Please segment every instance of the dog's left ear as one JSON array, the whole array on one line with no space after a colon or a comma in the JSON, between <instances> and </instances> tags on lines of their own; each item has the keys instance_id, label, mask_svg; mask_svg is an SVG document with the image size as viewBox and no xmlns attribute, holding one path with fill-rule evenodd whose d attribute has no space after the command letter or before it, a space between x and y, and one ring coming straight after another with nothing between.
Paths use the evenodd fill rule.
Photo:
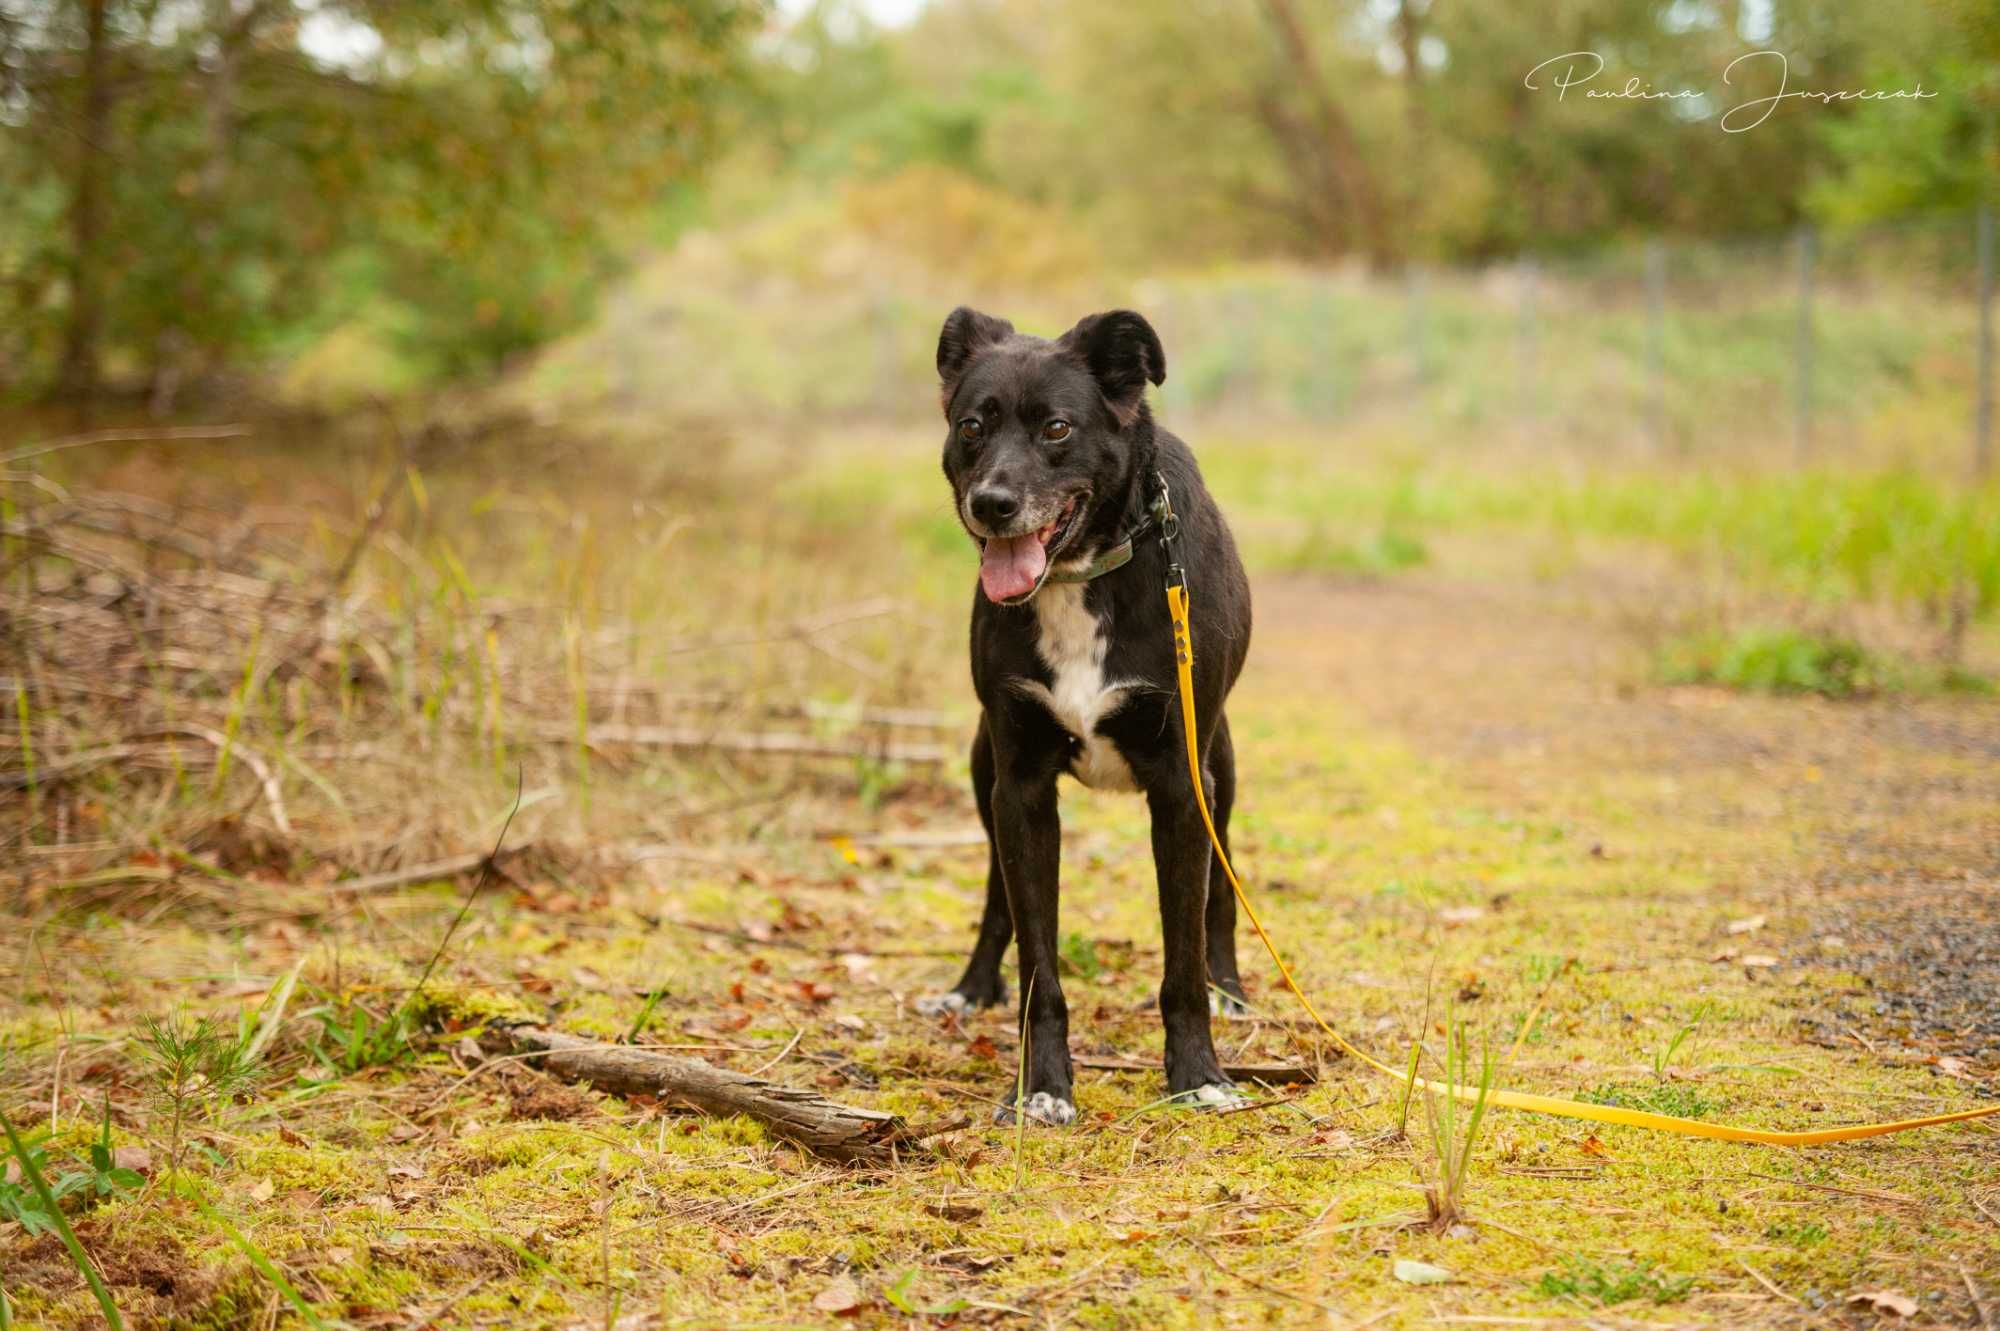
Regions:
<instances>
[{"instance_id":1,"label":"dog's left ear","mask_svg":"<svg viewBox=\"0 0 2000 1331\"><path fill-rule=\"evenodd\" d=\"M1137 417L1146 382L1162 385L1167 371L1163 347L1151 324L1141 315L1131 310L1115 310L1085 317L1060 338L1059 344L1081 359L1097 382L1122 429Z\"/></svg>"}]
</instances>

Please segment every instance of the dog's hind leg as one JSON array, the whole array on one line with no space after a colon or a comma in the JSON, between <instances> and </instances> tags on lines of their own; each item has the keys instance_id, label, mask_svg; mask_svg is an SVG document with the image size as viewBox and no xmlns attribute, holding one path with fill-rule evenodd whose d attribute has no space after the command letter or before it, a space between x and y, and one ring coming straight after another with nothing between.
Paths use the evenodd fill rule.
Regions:
<instances>
[{"instance_id":1,"label":"dog's hind leg","mask_svg":"<svg viewBox=\"0 0 2000 1331\"><path fill-rule=\"evenodd\" d=\"M1240 1016L1248 1013L1238 967L1235 936L1236 900L1220 861L1212 855L1205 912L1206 955L1211 1013L1221 1016ZM1214 792L1211 812L1225 853L1229 851L1229 824L1236 786L1235 758L1227 716L1220 718L1210 749L1208 769Z\"/></svg>"},{"instance_id":2,"label":"dog's hind leg","mask_svg":"<svg viewBox=\"0 0 2000 1331\"><path fill-rule=\"evenodd\" d=\"M918 1012L932 1016L1001 1004L1008 994L1000 969L1013 935L1013 924L994 840L992 807L995 766L987 723L983 713L971 752L971 775L979 816L988 840L989 856L986 896L978 937L962 977L952 989L918 999Z\"/></svg>"}]
</instances>

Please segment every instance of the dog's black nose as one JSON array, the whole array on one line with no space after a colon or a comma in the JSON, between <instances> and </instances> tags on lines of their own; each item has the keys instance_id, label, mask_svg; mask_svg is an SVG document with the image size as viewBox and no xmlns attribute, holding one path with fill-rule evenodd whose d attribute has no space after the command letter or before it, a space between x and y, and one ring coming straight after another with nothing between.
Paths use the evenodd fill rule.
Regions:
<instances>
[{"instance_id":1,"label":"dog's black nose","mask_svg":"<svg viewBox=\"0 0 2000 1331\"><path fill-rule=\"evenodd\" d=\"M978 522L991 528L1000 528L1013 521L1021 511L1021 500L1018 492L995 486L986 486L975 490L970 497L970 510Z\"/></svg>"}]
</instances>

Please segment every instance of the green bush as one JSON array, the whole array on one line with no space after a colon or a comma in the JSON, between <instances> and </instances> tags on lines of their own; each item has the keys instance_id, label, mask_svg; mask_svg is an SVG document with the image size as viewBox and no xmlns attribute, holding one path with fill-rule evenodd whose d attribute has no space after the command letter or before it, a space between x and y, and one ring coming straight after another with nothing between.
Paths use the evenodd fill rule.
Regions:
<instances>
[{"instance_id":1,"label":"green bush","mask_svg":"<svg viewBox=\"0 0 2000 1331\"><path fill-rule=\"evenodd\" d=\"M1712 684L1745 691L1785 694L1815 694L1839 698L1875 692L1897 684L1894 673L1857 643L1844 638L1824 636L1788 627L1756 627L1731 635L1704 635L1672 644L1661 654L1660 673L1665 682Z\"/></svg>"}]
</instances>

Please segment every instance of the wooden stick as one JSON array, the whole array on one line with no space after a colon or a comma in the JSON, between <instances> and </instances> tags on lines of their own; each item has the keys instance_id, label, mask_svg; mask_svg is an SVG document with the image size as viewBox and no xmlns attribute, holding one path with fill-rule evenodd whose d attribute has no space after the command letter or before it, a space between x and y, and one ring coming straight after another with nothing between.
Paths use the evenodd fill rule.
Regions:
<instances>
[{"instance_id":1,"label":"wooden stick","mask_svg":"<svg viewBox=\"0 0 2000 1331\"><path fill-rule=\"evenodd\" d=\"M717 1067L700 1060L578 1038L535 1023L490 1028L477 1040L482 1049L496 1054L542 1053L541 1067L570 1081L587 1081L599 1089L618 1094L645 1094L711 1115L743 1114L763 1124L777 1135L828 1158L846 1161L887 1161L896 1145L911 1140L897 1115L839 1104L807 1089L776 1083Z\"/></svg>"},{"instance_id":2,"label":"wooden stick","mask_svg":"<svg viewBox=\"0 0 2000 1331\"><path fill-rule=\"evenodd\" d=\"M622 746L726 750L811 757L870 757L885 761L944 764L956 756L956 750L939 745L893 742L863 738L834 738L795 733L711 731L687 727L600 724L587 727L581 738L591 748ZM542 723L524 728L528 736L545 742L572 743L578 738L575 728L559 723Z\"/></svg>"},{"instance_id":3,"label":"wooden stick","mask_svg":"<svg viewBox=\"0 0 2000 1331\"><path fill-rule=\"evenodd\" d=\"M1271 1085L1310 1084L1317 1080L1315 1072L1309 1068L1297 1065L1224 1063L1221 1070L1232 1079L1266 1083ZM1072 1060L1076 1066L1090 1069L1145 1072L1163 1072L1164 1064L1153 1061L1111 1056L1075 1055Z\"/></svg>"},{"instance_id":4,"label":"wooden stick","mask_svg":"<svg viewBox=\"0 0 2000 1331\"><path fill-rule=\"evenodd\" d=\"M143 429L113 429L56 438L0 455L0 466L9 466L17 462L59 451L116 442L206 440L240 437L252 433L249 425L221 425Z\"/></svg>"},{"instance_id":5,"label":"wooden stick","mask_svg":"<svg viewBox=\"0 0 2000 1331\"><path fill-rule=\"evenodd\" d=\"M364 877L338 881L327 885L326 890L343 894L360 894L391 889L417 882L451 879L480 868L488 858L486 852L474 852L443 860L414 865Z\"/></svg>"}]
</instances>

